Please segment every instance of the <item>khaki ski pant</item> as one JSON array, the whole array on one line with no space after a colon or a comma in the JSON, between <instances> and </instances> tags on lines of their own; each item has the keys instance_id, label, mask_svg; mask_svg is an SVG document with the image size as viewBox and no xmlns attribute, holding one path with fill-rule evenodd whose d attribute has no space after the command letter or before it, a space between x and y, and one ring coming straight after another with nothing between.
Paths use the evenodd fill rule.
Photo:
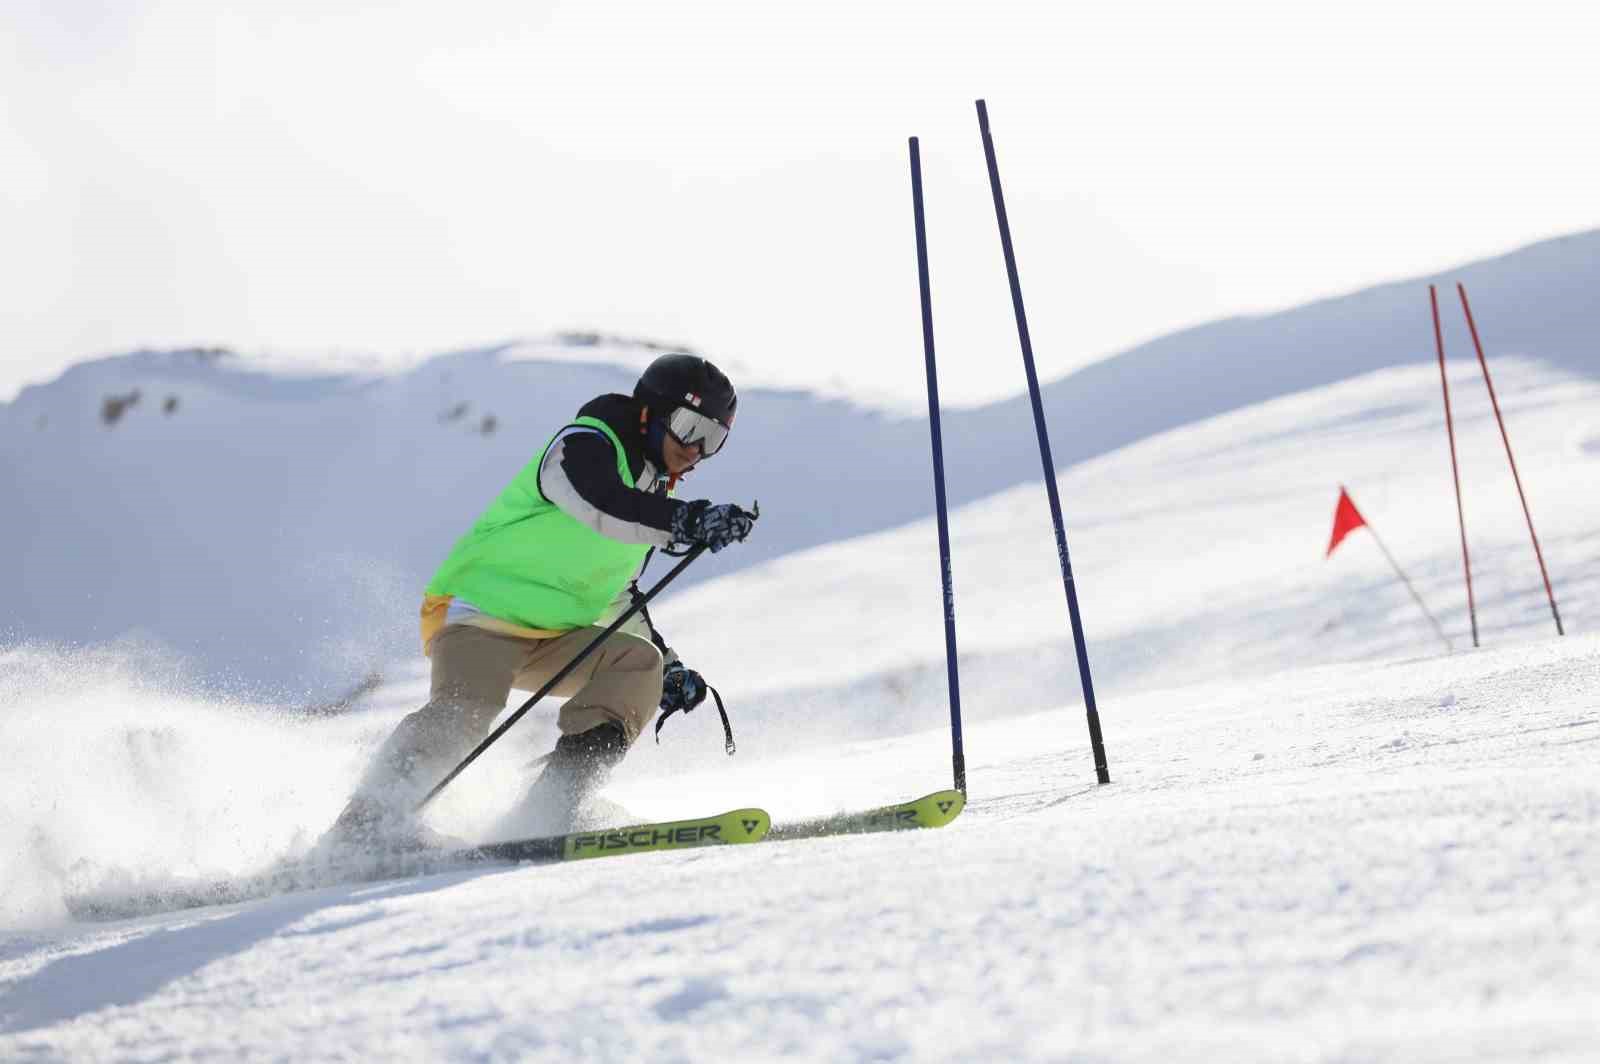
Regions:
<instances>
[{"instance_id":1,"label":"khaki ski pant","mask_svg":"<svg viewBox=\"0 0 1600 1064\"><path fill-rule=\"evenodd\" d=\"M579 629L554 638L532 640L466 624L447 624L433 638L430 647L432 665L430 701L403 720L375 757L359 790L388 804L415 802L487 736L496 717L505 709L511 690L537 691L599 635L600 628ZM663 690L663 657L650 640L620 632L611 635L550 693L567 698L556 719L562 734L577 734L609 721L621 724L630 745L655 715Z\"/></svg>"}]
</instances>

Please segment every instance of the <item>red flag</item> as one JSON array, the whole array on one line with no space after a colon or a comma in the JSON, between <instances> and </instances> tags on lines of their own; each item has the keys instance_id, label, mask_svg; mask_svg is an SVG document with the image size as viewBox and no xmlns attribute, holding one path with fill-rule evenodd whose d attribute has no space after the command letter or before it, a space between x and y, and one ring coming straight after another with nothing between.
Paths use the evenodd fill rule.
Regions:
<instances>
[{"instance_id":1,"label":"red flag","mask_svg":"<svg viewBox=\"0 0 1600 1064\"><path fill-rule=\"evenodd\" d=\"M1329 556L1349 532L1366 525L1366 521L1356 507L1345 488L1341 486L1340 496L1337 504L1331 539L1324 558Z\"/></svg>"}]
</instances>

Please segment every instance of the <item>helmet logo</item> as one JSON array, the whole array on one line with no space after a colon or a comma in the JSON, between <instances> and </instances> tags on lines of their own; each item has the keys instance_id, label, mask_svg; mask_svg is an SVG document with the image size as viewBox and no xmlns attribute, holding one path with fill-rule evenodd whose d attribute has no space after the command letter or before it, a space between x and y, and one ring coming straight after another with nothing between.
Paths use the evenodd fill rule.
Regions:
<instances>
[{"instance_id":1,"label":"helmet logo","mask_svg":"<svg viewBox=\"0 0 1600 1064\"><path fill-rule=\"evenodd\" d=\"M702 396L688 391L684 396L685 401L697 408L701 406L702 400Z\"/></svg>"}]
</instances>

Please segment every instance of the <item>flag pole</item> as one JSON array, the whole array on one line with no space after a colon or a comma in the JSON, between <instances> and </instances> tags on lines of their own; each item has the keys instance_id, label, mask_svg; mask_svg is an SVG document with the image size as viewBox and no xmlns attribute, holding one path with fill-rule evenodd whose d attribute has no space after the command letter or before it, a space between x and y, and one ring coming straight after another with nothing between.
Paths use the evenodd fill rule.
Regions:
<instances>
[{"instance_id":1,"label":"flag pole","mask_svg":"<svg viewBox=\"0 0 1600 1064\"><path fill-rule=\"evenodd\" d=\"M1464 286L1458 282L1457 288L1495 415L1497 420L1521 503L1558 634L1564 636L1564 629L1533 522L1504 422Z\"/></svg>"},{"instance_id":2,"label":"flag pole","mask_svg":"<svg viewBox=\"0 0 1600 1064\"><path fill-rule=\"evenodd\" d=\"M1457 460L1440 322L1435 285L1429 285L1430 302L1440 371L1456 501L1473 644L1475 648L1480 645L1471 578L1470 561L1467 542Z\"/></svg>"},{"instance_id":3,"label":"flag pole","mask_svg":"<svg viewBox=\"0 0 1600 1064\"><path fill-rule=\"evenodd\" d=\"M1378 535L1375 529L1355 504L1346 487L1341 484L1332 533L1325 557L1330 557L1347 535L1359 528L1367 528L1377 545L1447 648L1447 652L1453 653L1453 645L1397 561Z\"/></svg>"},{"instance_id":4,"label":"flag pole","mask_svg":"<svg viewBox=\"0 0 1600 1064\"><path fill-rule=\"evenodd\" d=\"M1438 621L1426 606L1423 600L1405 573L1369 522L1364 522L1365 526L1383 554L1404 584L1419 607L1425 615L1441 640L1445 643L1448 652L1453 653L1453 645L1447 636Z\"/></svg>"}]
</instances>

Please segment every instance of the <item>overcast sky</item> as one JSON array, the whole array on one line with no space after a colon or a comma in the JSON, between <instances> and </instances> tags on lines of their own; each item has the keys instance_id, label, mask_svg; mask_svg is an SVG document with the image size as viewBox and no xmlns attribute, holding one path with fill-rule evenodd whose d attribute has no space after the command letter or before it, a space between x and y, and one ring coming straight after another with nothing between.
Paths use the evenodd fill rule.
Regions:
<instances>
[{"instance_id":1,"label":"overcast sky","mask_svg":"<svg viewBox=\"0 0 1600 1064\"><path fill-rule=\"evenodd\" d=\"M917 400L923 374L905 138L921 137L942 380L947 399L968 402L1018 391L1023 381L972 101L988 99L1041 373L1047 377L1187 323L1277 308L1600 224L1595 4L1218 3L573 3L351 4L328 0L239 3L0 0L0 400L73 361L147 345L215 344L282 355L369 354L389 360L560 329L593 329L684 342L757 378Z\"/></svg>"}]
</instances>

